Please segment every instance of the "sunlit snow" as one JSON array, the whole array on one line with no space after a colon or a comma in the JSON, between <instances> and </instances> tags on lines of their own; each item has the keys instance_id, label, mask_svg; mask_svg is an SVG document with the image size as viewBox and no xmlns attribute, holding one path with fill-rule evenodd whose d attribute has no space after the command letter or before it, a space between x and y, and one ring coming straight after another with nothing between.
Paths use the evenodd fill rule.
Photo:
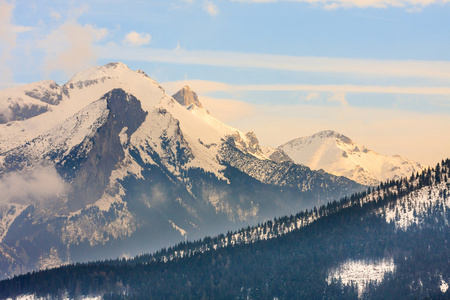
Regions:
<instances>
[{"instance_id":1,"label":"sunlit snow","mask_svg":"<svg viewBox=\"0 0 450 300\"><path fill-rule=\"evenodd\" d=\"M443 197L442 191L447 189L447 183L444 182L436 186L428 187L412 192L411 194L396 201L395 205L391 205L384 211L386 220L389 224L393 222L398 229L405 230L413 224L420 225L423 221L425 216L428 215L430 210L439 206L442 205L444 210L450 208L450 197ZM415 201L410 201L412 197Z\"/></svg>"},{"instance_id":2,"label":"sunlit snow","mask_svg":"<svg viewBox=\"0 0 450 300\"><path fill-rule=\"evenodd\" d=\"M334 280L332 279L339 280L345 285L356 284L358 289L358 296L361 297L369 283L374 284L381 284L386 273L395 271L395 265L392 259L383 259L378 261L370 261L368 262L360 260L355 261L351 260L347 261L339 266L338 268L334 269L329 272L327 280L329 284Z\"/></svg>"},{"instance_id":3,"label":"sunlit snow","mask_svg":"<svg viewBox=\"0 0 450 300\"><path fill-rule=\"evenodd\" d=\"M347 137L336 132L327 130L315 134L311 136L295 139L279 147L296 163L303 164L314 170L322 169L332 174L339 176L344 176L362 184L369 185L375 185L382 181L390 179L398 179L405 176L409 176L413 172L421 171L423 167L417 163L401 157L397 155L393 156L388 156L377 153L363 146L356 143Z\"/></svg>"}]
</instances>

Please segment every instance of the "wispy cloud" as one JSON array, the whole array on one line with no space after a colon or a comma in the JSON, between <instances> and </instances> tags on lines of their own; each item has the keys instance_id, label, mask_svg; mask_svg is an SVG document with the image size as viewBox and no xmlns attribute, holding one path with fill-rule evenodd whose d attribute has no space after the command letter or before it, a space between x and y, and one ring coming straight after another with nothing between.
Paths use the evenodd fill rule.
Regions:
<instances>
[{"instance_id":1,"label":"wispy cloud","mask_svg":"<svg viewBox=\"0 0 450 300\"><path fill-rule=\"evenodd\" d=\"M61 18L61 14L57 11L53 9L51 9L50 12L51 19L52 18L55 20L60 20Z\"/></svg>"},{"instance_id":2,"label":"wispy cloud","mask_svg":"<svg viewBox=\"0 0 450 300\"><path fill-rule=\"evenodd\" d=\"M370 7L375 8L379 8L398 7L407 9L409 11L416 12L422 8L430 5L437 4L444 4L450 2L449 0L229 0L232 2L262 3L273 2L303 2L323 7L325 9L350 8L368 8Z\"/></svg>"},{"instance_id":3,"label":"wispy cloud","mask_svg":"<svg viewBox=\"0 0 450 300\"><path fill-rule=\"evenodd\" d=\"M337 92L332 95L332 96L327 99L328 102L336 102L340 103L340 105L344 106L348 106L348 103L346 99L346 94L343 92Z\"/></svg>"},{"instance_id":4,"label":"wispy cloud","mask_svg":"<svg viewBox=\"0 0 450 300\"><path fill-rule=\"evenodd\" d=\"M149 44L151 40L151 35L147 33L139 33L135 31L132 31L126 35L123 41L124 43L129 45L139 47L143 45Z\"/></svg>"},{"instance_id":5,"label":"wispy cloud","mask_svg":"<svg viewBox=\"0 0 450 300\"><path fill-rule=\"evenodd\" d=\"M179 64L183 64L248 68L274 69L279 70L306 72L333 73L340 73L362 75L371 75L387 77L413 77L417 78L450 79L450 61L391 60L362 59L344 58L314 57L306 57L279 55L213 51L198 51L159 49L144 48L131 50L118 45L114 47L112 46L98 48L101 58L108 60L124 60L150 62L161 62Z\"/></svg>"},{"instance_id":6,"label":"wispy cloud","mask_svg":"<svg viewBox=\"0 0 450 300\"><path fill-rule=\"evenodd\" d=\"M320 96L320 94L316 92L311 92L303 99L307 101L312 101L318 99Z\"/></svg>"},{"instance_id":7,"label":"wispy cloud","mask_svg":"<svg viewBox=\"0 0 450 300\"><path fill-rule=\"evenodd\" d=\"M9 2L5 0L0 0L0 67L2 71L0 73L0 81L12 82L12 71L9 65L9 61L11 60L13 50L16 46L16 42L17 34L21 30L17 30L17 26L13 22L13 11L15 7L14 2Z\"/></svg>"},{"instance_id":8,"label":"wispy cloud","mask_svg":"<svg viewBox=\"0 0 450 300\"><path fill-rule=\"evenodd\" d=\"M213 97L201 96L200 100L204 107L213 109L213 115L217 118L223 122L232 122L240 120L256 113L256 109L252 104L237 100L233 99L223 99L225 98L218 99Z\"/></svg>"},{"instance_id":9,"label":"wispy cloud","mask_svg":"<svg viewBox=\"0 0 450 300\"><path fill-rule=\"evenodd\" d=\"M97 55L93 44L103 38L107 35L108 30L104 28L97 28L89 24L81 25L76 19L87 10L87 6L71 10L71 15L69 15L67 21L62 24L51 32L42 40L38 42L38 47L44 51L46 55L44 62L46 72L59 71L63 71L68 77L84 68L86 68L96 61Z\"/></svg>"},{"instance_id":10,"label":"wispy cloud","mask_svg":"<svg viewBox=\"0 0 450 300\"><path fill-rule=\"evenodd\" d=\"M10 202L25 203L35 202L37 201L42 202L57 197L65 192L67 188L62 178L59 176L54 167L46 167L40 166L28 172L14 172L5 174L4 176L0 178L0 189L2 192L1 202L2 204Z\"/></svg>"},{"instance_id":11,"label":"wispy cloud","mask_svg":"<svg viewBox=\"0 0 450 300\"><path fill-rule=\"evenodd\" d=\"M219 12L218 8L217 7L213 2L206 0L204 2L204 9L209 15L214 16L218 14Z\"/></svg>"},{"instance_id":12,"label":"wispy cloud","mask_svg":"<svg viewBox=\"0 0 450 300\"><path fill-rule=\"evenodd\" d=\"M450 95L450 87L421 87L411 86L407 87L395 86L376 86L354 85L349 85L345 84L341 85L320 85L284 84L262 85L237 85L211 81L197 80L183 80L181 81L167 82L162 85L168 89L172 89L181 86L188 85L199 93L224 92L260 91L303 91L316 93L319 92L330 92L340 96L335 99L340 98L347 93L367 93L390 94L404 94L427 95ZM311 94L308 100L313 100L315 96L317 99L317 94Z\"/></svg>"}]
</instances>

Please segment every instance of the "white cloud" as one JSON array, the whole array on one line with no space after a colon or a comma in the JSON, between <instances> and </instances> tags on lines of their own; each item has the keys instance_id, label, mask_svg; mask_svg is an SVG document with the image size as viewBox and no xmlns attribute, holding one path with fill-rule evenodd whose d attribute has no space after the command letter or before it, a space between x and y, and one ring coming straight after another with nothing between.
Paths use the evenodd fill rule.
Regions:
<instances>
[{"instance_id":1,"label":"white cloud","mask_svg":"<svg viewBox=\"0 0 450 300\"><path fill-rule=\"evenodd\" d=\"M215 117L223 122L233 122L242 119L246 118L256 113L256 110L254 106L246 102L233 99L227 99L221 98L219 99L211 97L203 96L199 96L199 99L203 106Z\"/></svg>"},{"instance_id":2,"label":"white cloud","mask_svg":"<svg viewBox=\"0 0 450 300\"><path fill-rule=\"evenodd\" d=\"M304 100L308 101L312 101L320 98L320 94L316 92L310 92L310 94L309 92L305 98L304 96Z\"/></svg>"},{"instance_id":3,"label":"white cloud","mask_svg":"<svg viewBox=\"0 0 450 300\"><path fill-rule=\"evenodd\" d=\"M214 16L218 14L219 12L218 8L217 7L213 2L206 0L204 2L204 9L210 16Z\"/></svg>"},{"instance_id":4,"label":"white cloud","mask_svg":"<svg viewBox=\"0 0 450 300\"><path fill-rule=\"evenodd\" d=\"M26 26L15 26L12 28L13 32L17 33L21 33L28 32L36 29L34 28L36 27Z\"/></svg>"},{"instance_id":5,"label":"white cloud","mask_svg":"<svg viewBox=\"0 0 450 300\"><path fill-rule=\"evenodd\" d=\"M13 50L16 46L17 30L16 32L17 27L12 23L13 17L14 3L9 2L5 0L0 0L0 66L1 70L0 75L0 81L9 82L13 81L13 76L11 67L9 63L12 57Z\"/></svg>"},{"instance_id":6,"label":"white cloud","mask_svg":"<svg viewBox=\"0 0 450 300\"><path fill-rule=\"evenodd\" d=\"M50 16L55 20L59 20L61 19L61 15L60 13L53 9L50 12Z\"/></svg>"},{"instance_id":7,"label":"white cloud","mask_svg":"<svg viewBox=\"0 0 450 300\"><path fill-rule=\"evenodd\" d=\"M89 24L85 25L79 24L76 19L87 9L83 7L71 11L72 14L67 21L54 30L42 40L38 43L38 47L45 51L46 56L44 62L44 68L46 72L59 71L63 71L68 77L79 71L91 65L97 59L97 54L93 47L94 43L105 37L108 33L107 29L98 29Z\"/></svg>"},{"instance_id":8,"label":"white cloud","mask_svg":"<svg viewBox=\"0 0 450 300\"><path fill-rule=\"evenodd\" d=\"M230 52L212 51L191 51L185 50L181 51L175 50L143 48L130 50L125 47L115 46L117 47L99 47L99 53L103 59L112 60L122 60L156 62L161 62L179 64L236 67L241 68L256 68L306 72L331 73L338 73L362 75L371 75L387 77L402 77L417 78L450 79L450 61L391 60L362 59L342 58L316 57L306 57L279 55Z\"/></svg>"},{"instance_id":9,"label":"white cloud","mask_svg":"<svg viewBox=\"0 0 450 300\"><path fill-rule=\"evenodd\" d=\"M43 167L41 166L27 172L14 172L6 174L0 178L0 188L2 195L1 199L2 203L14 202L21 203L27 203L39 201L45 201L63 194L66 190L66 186L64 182L53 167Z\"/></svg>"},{"instance_id":10,"label":"white cloud","mask_svg":"<svg viewBox=\"0 0 450 300\"><path fill-rule=\"evenodd\" d=\"M132 31L126 35L123 41L124 43L129 45L138 47L144 45L149 44L151 40L151 35L147 33L139 33L135 31Z\"/></svg>"},{"instance_id":11,"label":"white cloud","mask_svg":"<svg viewBox=\"0 0 450 300\"><path fill-rule=\"evenodd\" d=\"M346 99L346 94L343 92L337 92L332 95L332 96L327 99L328 102L337 102L341 104L343 106L348 106L348 103Z\"/></svg>"},{"instance_id":12,"label":"white cloud","mask_svg":"<svg viewBox=\"0 0 450 300\"><path fill-rule=\"evenodd\" d=\"M397 7L404 8L410 12L418 12L424 7L435 4L447 4L450 0L230 0L234 2L263 3L264 2L280 2L284 1L297 2L303 2L323 7L325 9L350 8L370 8L368 7L379 8Z\"/></svg>"}]
</instances>

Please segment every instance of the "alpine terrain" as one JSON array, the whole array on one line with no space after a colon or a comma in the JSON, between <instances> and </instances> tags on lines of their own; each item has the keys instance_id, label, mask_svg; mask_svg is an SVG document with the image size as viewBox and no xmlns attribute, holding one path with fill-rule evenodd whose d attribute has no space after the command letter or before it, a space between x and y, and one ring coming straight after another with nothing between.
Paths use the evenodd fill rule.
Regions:
<instances>
[{"instance_id":1,"label":"alpine terrain","mask_svg":"<svg viewBox=\"0 0 450 300\"><path fill-rule=\"evenodd\" d=\"M77 74L61 87L51 80L0 91L0 278L32 270L55 267L66 263L133 255L154 250L188 239L194 239L262 222L275 216L288 214L318 205L361 190L366 187L346 178L329 174L321 170L315 171L303 165L271 159L264 154L253 131L244 133L217 120L203 108L196 94L186 87L172 97L166 94L162 87L140 70L133 71L121 63L111 63L101 67L93 67Z\"/></svg>"},{"instance_id":2,"label":"alpine terrain","mask_svg":"<svg viewBox=\"0 0 450 300\"><path fill-rule=\"evenodd\" d=\"M435 167L402 179L383 182L378 186L317 208L269 221L265 223L194 242L183 242L174 247L133 258L65 266L60 268L24 275L0 282L0 297L5 298L18 296L22 299L49 299L93 297L100 299L269 299L448 299L450 295L450 246L448 242L450 238L449 222L450 218L450 160L446 159Z\"/></svg>"},{"instance_id":3,"label":"alpine terrain","mask_svg":"<svg viewBox=\"0 0 450 300\"><path fill-rule=\"evenodd\" d=\"M397 155L393 156L388 156L379 154L363 146L356 143L349 138L334 131L328 130L320 132L308 137L299 138L288 142L269 152L269 157L276 156L279 152L284 153L297 164L303 164L314 170L318 170L322 169L329 173L339 176L344 176L357 182L366 185L375 185L387 180L397 180L403 177L408 176L413 172L420 172L424 167L419 163L409 160Z\"/></svg>"}]
</instances>

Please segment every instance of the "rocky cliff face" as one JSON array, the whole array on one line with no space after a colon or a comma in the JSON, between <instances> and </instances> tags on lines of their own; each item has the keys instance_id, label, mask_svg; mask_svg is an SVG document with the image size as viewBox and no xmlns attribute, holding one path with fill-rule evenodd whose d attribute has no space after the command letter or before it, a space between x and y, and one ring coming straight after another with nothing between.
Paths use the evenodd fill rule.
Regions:
<instances>
[{"instance_id":1,"label":"rocky cliff face","mask_svg":"<svg viewBox=\"0 0 450 300\"><path fill-rule=\"evenodd\" d=\"M193 91L191 90L189 86L186 86L182 88L182 89L172 96L177 102L184 106L195 105L200 108L204 108L203 107L198 98L197 94Z\"/></svg>"},{"instance_id":2,"label":"rocky cliff face","mask_svg":"<svg viewBox=\"0 0 450 300\"><path fill-rule=\"evenodd\" d=\"M293 162L293 161L283 150L274 148L269 146L264 146L262 147L261 147L263 154L273 161L277 163L288 162Z\"/></svg>"},{"instance_id":3,"label":"rocky cliff face","mask_svg":"<svg viewBox=\"0 0 450 300\"><path fill-rule=\"evenodd\" d=\"M147 113L142 110L141 103L134 96L126 94L122 89L113 89L98 101L105 101L108 112L108 116L104 124L97 130L92 138L83 142L86 143L91 143L90 150L85 157L80 158L78 148L73 149L66 158L57 164L57 168L64 178L69 179L71 186L71 190L68 196L68 207L69 211L76 211L85 207L86 205L95 203L103 194L109 182L110 177L117 164L123 160L125 155L122 143L127 143L131 136L139 127L144 121ZM74 171L72 166L76 166Z\"/></svg>"}]
</instances>

